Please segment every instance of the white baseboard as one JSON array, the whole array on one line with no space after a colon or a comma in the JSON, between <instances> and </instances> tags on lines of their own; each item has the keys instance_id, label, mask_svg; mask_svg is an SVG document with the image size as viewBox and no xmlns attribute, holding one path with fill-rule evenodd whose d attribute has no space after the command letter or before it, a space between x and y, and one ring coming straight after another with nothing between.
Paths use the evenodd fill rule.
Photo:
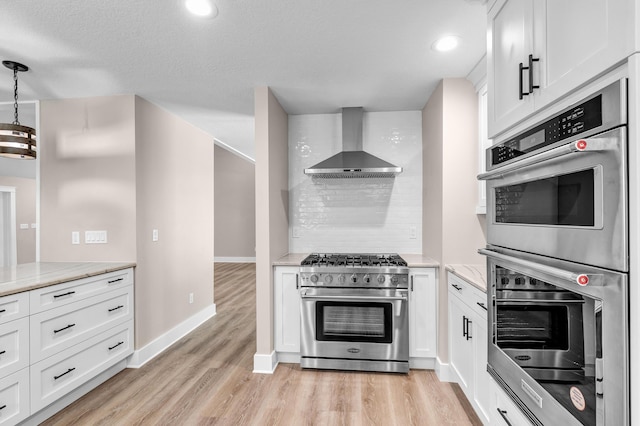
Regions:
<instances>
[{"instance_id":1,"label":"white baseboard","mask_svg":"<svg viewBox=\"0 0 640 426\"><path fill-rule=\"evenodd\" d=\"M268 374L273 374L277 365L277 361L276 352L274 351L269 354L254 354L254 368L253 373Z\"/></svg>"},{"instance_id":2,"label":"white baseboard","mask_svg":"<svg viewBox=\"0 0 640 426\"><path fill-rule=\"evenodd\" d=\"M436 358L410 358L409 363L410 369L415 369L436 370Z\"/></svg>"},{"instance_id":3,"label":"white baseboard","mask_svg":"<svg viewBox=\"0 0 640 426\"><path fill-rule=\"evenodd\" d=\"M192 331L206 321L216 315L216 305L212 304L171 329L158 337L148 344L141 348L136 350L131 357L127 366L129 368L139 368L158 355L174 343Z\"/></svg>"},{"instance_id":4,"label":"white baseboard","mask_svg":"<svg viewBox=\"0 0 640 426\"><path fill-rule=\"evenodd\" d=\"M455 374L451 370L450 364L446 363L442 363L440 359L436 357L436 363L435 370L437 376L441 382L457 382Z\"/></svg>"},{"instance_id":5,"label":"white baseboard","mask_svg":"<svg viewBox=\"0 0 640 426\"><path fill-rule=\"evenodd\" d=\"M300 362L300 353L280 352L276 355L277 357L277 363L290 363L299 364Z\"/></svg>"},{"instance_id":6,"label":"white baseboard","mask_svg":"<svg viewBox=\"0 0 640 426\"><path fill-rule=\"evenodd\" d=\"M254 263L256 262L256 258L254 257L214 257L214 262L233 263Z\"/></svg>"}]
</instances>

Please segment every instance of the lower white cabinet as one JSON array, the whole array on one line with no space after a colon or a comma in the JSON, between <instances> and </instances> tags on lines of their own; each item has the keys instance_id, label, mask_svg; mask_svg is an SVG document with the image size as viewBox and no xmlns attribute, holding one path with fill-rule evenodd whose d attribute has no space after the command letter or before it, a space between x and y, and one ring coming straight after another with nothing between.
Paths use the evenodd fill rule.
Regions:
<instances>
[{"instance_id":1,"label":"lower white cabinet","mask_svg":"<svg viewBox=\"0 0 640 426\"><path fill-rule=\"evenodd\" d=\"M486 294L452 273L447 274L449 300L448 305L450 365L456 380L462 389L478 415L484 424L489 424L489 411L490 407L489 390L489 383L490 377L487 371L487 327Z\"/></svg>"},{"instance_id":2,"label":"lower white cabinet","mask_svg":"<svg viewBox=\"0 0 640 426\"><path fill-rule=\"evenodd\" d=\"M491 412L491 426L531 426L532 424L499 385L490 377L489 380L489 393Z\"/></svg>"},{"instance_id":3,"label":"lower white cabinet","mask_svg":"<svg viewBox=\"0 0 640 426\"><path fill-rule=\"evenodd\" d=\"M275 266L274 271L274 345L276 352L300 353L300 326L301 316L300 312L299 279L299 267L293 266Z\"/></svg>"},{"instance_id":4,"label":"lower white cabinet","mask_svg":"<svg viewBox=\"0 0 640 426\"><path fill-rule=\"evenodd\" d=\"M27 418L30 414L29 381L29 368L27 367L0 379L0 425L14 425Z\"/></svg>"},{"instance_id":5,"label":"lower white cabinet","mask_svg":"<svg viewBox=\"0 0 640 426\"><path fill-rule=\"evenodd\" d=\"M437 355L436 351L437 333L437 277L435 268L410 268L409 308L410 350L410 357L415 358L431 358L435 360ZM430 364L429 368L434 368Z\"/></svg>"}]
</instances>

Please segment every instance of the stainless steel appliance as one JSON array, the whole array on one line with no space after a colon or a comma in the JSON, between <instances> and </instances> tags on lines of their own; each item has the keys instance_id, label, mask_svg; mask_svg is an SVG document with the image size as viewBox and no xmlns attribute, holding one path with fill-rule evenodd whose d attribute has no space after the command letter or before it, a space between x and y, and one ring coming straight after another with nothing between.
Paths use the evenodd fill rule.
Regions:
<instances>
[{"instance_id":1,"label":"stainless steel appliance","mask_svg":"<svg viewBox=\"0 0 640 426\"><path fill-rule=\"evenodd\" d=\"M321 254L313 253L303 260L300 267L301 287L300 291L302 320L301 327L301 368L307 368L395 372L409 372L408 290L409 286L407 263L397 254Z\"/></svg>"},{"instance_id":2,"label":"stainless steel appliance","mask_svg":"<svg viewBox=\"0 0 640 426\"><path fill-rule=\"evenodd\" d=\"M626 80L620 80L556 115L539 120L520 134L487 149L487 172L478 178L487 180L487 248L479 251L487 256L489 321L488 370L534 424L624 425L629 423L628 247L627 94Z\"/></svg>"},{"instance_id":3,"label":"stainless steel appliance","mask_svg":"<svg viewBox=\"0 0 640 426\"><path fill-rule=\"evenodd\" d=\"M495 245L622 271L628 271L627 214L627 133L626 82L621 80L588 97L584 101L512 138L487 149L487 172L478 177L487 180L487 218L488 242Z\"/></svg>"}]
</instances>

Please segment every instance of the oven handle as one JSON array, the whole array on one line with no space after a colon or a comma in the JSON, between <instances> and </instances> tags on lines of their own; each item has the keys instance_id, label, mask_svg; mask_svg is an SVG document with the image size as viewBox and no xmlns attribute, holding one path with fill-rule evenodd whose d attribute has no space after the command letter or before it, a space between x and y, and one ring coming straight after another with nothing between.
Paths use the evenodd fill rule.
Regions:
<instances>
[{"instance_id":1,"label":"oven handle","mask_svg":"<svg viewBox=\"0 0 640 426\"><path fill-rule=\"evenodd\" d=\"M533 165L556 158L567 155L577 153L596 152L618 150L618 139L613 137L602 137L598 138L592 138L580 139L573 142L518 161L501 167L495 170L477 175L477 180L489 180L502 178L503 176Z\"/></svg>"},{"instance_id":2,"label":"oven handle","mask_svg":"<svg viewBox=\"0 0 640 426\"><path fill-rule=\"evenodd\" d=\"M399 300L408 301L408 295L404 294L400 296L360 296L342 295L328 296L312 295L308 295L304 292L301 292L300 296L304 299L317 300L327 300L331 301L336 300L364 300L369 301L373 300L382 301Z\"/></svg>"},{"instance_id":3,"label":"oven handle","mask_svg":"<svg viewBox=\"0 0 640 426\"><path fill-rule=\"evenodd\" d=\"M495 251L486 249L479 249L478 253L482 255L500 260L506 261L547 274L559 279L575 283L581 286L601 286L603 275L599 274L594 274L576 273L526 260L517 258L499 253Z\"/></svg>"}]
</instances>

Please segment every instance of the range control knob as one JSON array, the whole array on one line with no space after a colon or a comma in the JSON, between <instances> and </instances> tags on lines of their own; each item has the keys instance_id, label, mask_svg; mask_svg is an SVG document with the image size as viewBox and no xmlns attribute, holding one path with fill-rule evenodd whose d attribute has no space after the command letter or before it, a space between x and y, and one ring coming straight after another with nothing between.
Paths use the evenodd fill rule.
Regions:
<instances>
[{"instance_id":1,"label":"range control knob","mask_svg":"<svg viewBox=\"0 0 640 426\"><path fill-rule=\"evenodd\" d=\"M515 284L518 285L523 285L525 283L525 279L522 277L519 277L515 278Z\"/></svg>"},{"instance_id":2,"label":"range control knob","mask_svg":"<svg viewBox=\"0 0 640 426\"><path fill-rule=\"evenodd\" d=\"M394 276L391 276L391 283L395 285L396 284L398 283L398 277L396 275L392 275Z\"/></svg>"},{"instance_id":3,"label":"range control knob","mask_svg":"<svg viewBox=\"0 0 640 426\"><path fill-rule=\"evenodd\" d=\"M505 277L502 277L501 280L501 284L506 285L510 284L509 283L509 278Z\"/></svg>"},{"instance_id":4,"label":"range control knob","mask_svg":"<svg viewBox=\"0 0 640 426\"><path fill-rule=\"evenodd\" d=\"M326 275L324 279L324 283L327 284L331 284L333 280L333 276L331 275Z\"/></svg>"},{"instance_id":5,"label":"range control knob","mask_svg":"<svg viewBox=\"0 0 640 426\"><path fill-rule=\"evenodd\" d=\"M318 282L318 276L314 274L310 277L311 282L315 283L314 284Z\"/></svg>"},{"instance_id":6,"label":"range control knob","mask_svg":"<svg viewBox=\"0 0 640 426\"><path fill-rule=\"evenodd\" d=\"M338 281L340 284L344 284L346 280L346 278L344 274L340 274L338 277Z\"/></svg>"},{"instance_id":7,"label":"range control knob","mask_svg":"<svg viewBox=\"0 0 640 426\"><path fill-rule=\"evenodd\" d=\"M366 274L363 279L364 282L366 283L370 283L371 281L371 276L370 278L369 274Z\"/></svg>"},{"instance_id":8,"label":"range control knob","mask_svg":"<svg viewBox=\"0 0 640 426\"><path fill-rule=\"evenodd\" d=\"M385 281L385 276L383 275L378 275L377 280L379 284L383 284Z\"/></svg>"},{"instance_id":9,"label":"range control knob","mask_svg":"<svg viewBox=\"0 0 640 426\"><path fill-rule=\"evenodd\" d=\"M358 275L354 274L350 277L351 282L353 283L357 283L358 279L357 280L357 276Z\"/></svg>"}]
</instances>

